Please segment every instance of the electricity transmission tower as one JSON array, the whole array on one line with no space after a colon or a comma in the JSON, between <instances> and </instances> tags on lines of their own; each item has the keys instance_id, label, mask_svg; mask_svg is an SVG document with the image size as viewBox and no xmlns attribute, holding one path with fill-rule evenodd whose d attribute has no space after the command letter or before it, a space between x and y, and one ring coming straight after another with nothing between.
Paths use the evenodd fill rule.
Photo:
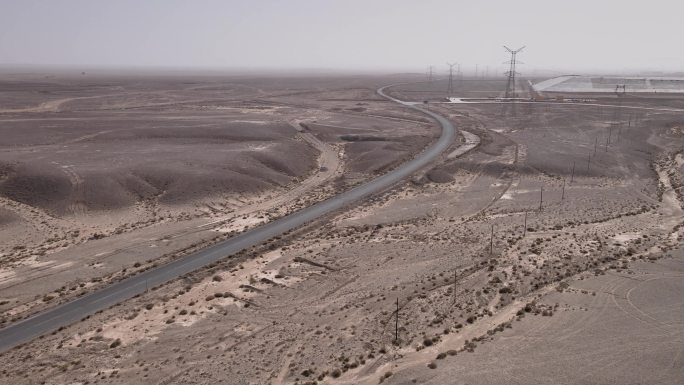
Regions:
<instances>
[{"instance_id":1,"label":"electricity transmission tower","mask_svg":"<svg viewBox=\"0 0 684 385\"><path fill-rule=\"evenodd\" d=\"M505 96L505 98L514 98L517 96L515 87L516 67L517 62L516 55L526 47L524 46L516 50L512 50L506 46L503 47L511 54L511 60L507 63L510 65L509 70L506 74L508 77L508 81Z\"/></svg>"},{"instance_id":2,"label":"electricity transmission tower","mask_svg":"<svg viewBox=\"0 0 684 385\"><path fill-rule=\"evenodd\" d=\"M446 63L449 67L449 77L448 84L447 97L451 97L453 93L453 69L456 64L457 63Z\"/></svg>"},{"instance_id":3,"label":"electricity transmission tower","mask_svg":"<svg viewBox=\"0 0 684 385\"><path fill-rule=\"evenodd\" d=\"M459 87L462 86L462 80L461 65L457 63L457 77L459 80Z\"/></svg>"},{"instance_id":4,"label":"electricity transmission tower","mask_svg":"<svg viewBox=\"0 0 684 385\"><path fill-rule=\"evenodd\" d=\"M505 115L510 112L512 116L516 116L516 100L517 96L516 89L516 64L518 64L516 56L520 52L526 47L524 46L516 50L512 50L506 46L503 47L511 54L511 60L506 63L510 65L508 72L505 72L508 78L505 94L505 99L502 110L502 114Z\"/></svg>"},{"instance_id":5,"label":"electricity transmission tower","mask_svg":"<svg viewBox=\"0 0 684 385\"><path fill-rule=\"evenodd\" d=\"M428 68L427 75L428 81L431 82L433 78L433 67L431 64Z\"/></svg>"}]
</instances>

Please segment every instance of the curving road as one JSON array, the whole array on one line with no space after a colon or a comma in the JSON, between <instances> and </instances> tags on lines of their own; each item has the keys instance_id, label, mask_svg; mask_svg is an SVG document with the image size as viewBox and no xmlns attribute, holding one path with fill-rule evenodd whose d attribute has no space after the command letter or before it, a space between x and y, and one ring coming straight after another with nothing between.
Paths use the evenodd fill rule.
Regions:
<instances>
[{"instance_id":1,"label":"curving road","mask_svg":"<svg viewBox=\"0 0 684 385\"><path fill-rule=\"evenodd\" d=\"M20 321L0 330L0 352L6 351L18 345L63 326L79 321L86 316L114 305L146 291L147 287L157 286L232 255L242 250L259 244L271 238L301 226L323 215L342 208L369 195L383 190L404 179L430 163L448 148L452 142L455 134L454 127L446 118L411 103L404 102L386 95L383 91L394 84L377 89L377 93L390 100L428 115L437 121L442 127L441 135L438 140L415 158L384 175L328 199L276 220L164 265L149 270L105 287L82 297L39 313L25 320Z\"/></svg>"}]
</instances>

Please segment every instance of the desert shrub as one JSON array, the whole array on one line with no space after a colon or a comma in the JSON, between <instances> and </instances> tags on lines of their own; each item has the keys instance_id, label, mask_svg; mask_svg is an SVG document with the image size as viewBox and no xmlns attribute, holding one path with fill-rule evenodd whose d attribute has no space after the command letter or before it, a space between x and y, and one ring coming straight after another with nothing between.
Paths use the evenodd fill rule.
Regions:
<instances>
[{"instance_id":1,"label":"desert shrub","mask_svg":"<svg viewBox=\"0 0 684 385\"><path fill-rule=\"evenodd\" d=\"M426 366L431 369L436 369L437 367L436 363L435 362L431 362Z\"/></svg>"}]
</instances>

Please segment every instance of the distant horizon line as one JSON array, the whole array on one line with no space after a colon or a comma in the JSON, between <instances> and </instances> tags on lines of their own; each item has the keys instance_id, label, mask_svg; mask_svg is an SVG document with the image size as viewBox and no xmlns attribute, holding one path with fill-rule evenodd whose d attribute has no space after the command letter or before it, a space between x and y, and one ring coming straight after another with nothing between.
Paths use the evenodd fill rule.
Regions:
<instances>
[{"instance_id":1,"label":"distant horizon line","mask_svg":"<svg viewBox=\"0 0 684 385\"><path fill-rule=\"evenodd\" d=\"M161 72L168 75L173 74L199 74L204 73L234 75L279 75L286 74L307 75L339 74L372 75L410 75L425 76L427 72L411 67L390 67L386 68L372 67L351 67L347 68L333 67L294 67L288 66L276 67L237 66L233 67L219 66L148 65L54 64L0 63L0 74L6 74L10 72L27 72L31 74L39 74L44 71L59 72L75 72L79 74L91 72L103 72L107 74L124 73L136 73L144 74L152 71ZM660 76L684 76L684 70L661 70L644 68L640 69L581 69L573 69L537 68L533 67L521 72L523 76L550 76L587 75L652 76L656 74ZM494 72L486 76L479 72L477 77L496 78L505 78L503 73ZM470 68L460 72L467 77L472 77L475 73ZM448 71L435 71L435 76L444 76Z\"/></svg>"}]
</instances>

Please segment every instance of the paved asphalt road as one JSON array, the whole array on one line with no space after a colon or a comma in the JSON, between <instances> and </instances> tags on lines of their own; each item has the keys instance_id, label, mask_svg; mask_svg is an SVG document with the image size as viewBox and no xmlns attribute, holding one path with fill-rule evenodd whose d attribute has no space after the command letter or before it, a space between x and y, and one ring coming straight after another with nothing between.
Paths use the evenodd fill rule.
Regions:
<instances>
[{"instance_id":1,"label":"paved asphalt road","mask_svg":"<svg viewBox=\"0 0 684 385\"><path fill-rule=\"evenodd\" d=\"M438 121L442 128L441 136L437 141L415 158L384 175L319 203L253 229L197 252L110 285L82 297L39 313L25 320L20 321L0 330L0 353L39 336L78 321L87 316L126 300L146 291L146 287L155 287L198 269L225 258L242 250L259 244L271 238L303 225L323 215L342 208L369 195L383 190L402 180L427 165L447 149L452 142L455 134L452 124L443 117L410 103L406 103L388 96L384 92L388 85L377 90L379 95L410 108L416 109Z\"/></svg>"}]
</instances>

